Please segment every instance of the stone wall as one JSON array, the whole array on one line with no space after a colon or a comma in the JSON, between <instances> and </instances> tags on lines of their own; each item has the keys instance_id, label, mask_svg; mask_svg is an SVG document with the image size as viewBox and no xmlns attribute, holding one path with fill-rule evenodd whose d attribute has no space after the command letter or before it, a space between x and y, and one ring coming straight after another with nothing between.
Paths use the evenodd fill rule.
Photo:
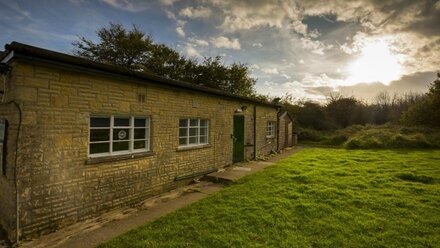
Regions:
<instances>
[{"instance_id":1,"label":"stone wall","mask_svg":"<svg viewBox=\"0 0 440 248\"><path fill-rule=\"evenodd\" d=\"M286 137L287 119L282 114L279 118L278 127L278 147L280 150L285 148L286 146Z\"/></svg>"},{"instance_id":2,"label":"stone wall","mask_svg":"<svg viewBox=\"0 0 440 248\"><path fill-rule=\"evenodd\" d=\"M175 177L194 173L232 164L232 142L231 138L233 117L234 112L243 106L247 106L245 112L245 142L253 143L253 107L252 103L185 90L146 82L124 81L105 76L45 65L20 62L14 65L12 73L14 88L13 97L23 108L23 122L21 138L19 144L19 163L20 223L23 236L30 237L50 232L72 223L96 216L106 211L124 206L135 204L149 197L174 188L188 181L176 182ZM152 155L136 158L101 163L87 164L88 152L89 119L91 114L146 116L151 117L151 145ZM197 117L209 119L209 145L202 148L182 151L178 151L178 128L179 118ZM276 121L277 110L271 107L257 106L257 150L259 154L264 154L276 148L276 139L266 139L266 129L267 121ZM1 200L2 211L6 201L11 201L10 196ZM248 148L246 154L249 159L253 157L253 147L250 153ZM139 95L145 95L145 102L139 102ZM2 222L8 222L6 215Z\"/></svg>"},{"instance_id":3,"label":"stone wall","mask_svg":"<svg viewBox=\"0 0 440 248\"><path fill-rule=\"evenodd\" d=\"M0 168L0 224L4 229L8 230L10 235L9 238L13 239L15 234L16 224L16 212L15 167L15 151L18 127L19 119L19 110L14 104L10 102L14 96L10 94L15 90L12 82L16 79L13 77L5 77L6 81L0 83L2 89L6 89L4 101L0 105L0 118L8 120L7 136L5 142L6 147L5 150L5 159L4 168ZM20 134L20 140L22 137ZM6 85L2 84L6 83Z\"/></svg>"}]
</instances>

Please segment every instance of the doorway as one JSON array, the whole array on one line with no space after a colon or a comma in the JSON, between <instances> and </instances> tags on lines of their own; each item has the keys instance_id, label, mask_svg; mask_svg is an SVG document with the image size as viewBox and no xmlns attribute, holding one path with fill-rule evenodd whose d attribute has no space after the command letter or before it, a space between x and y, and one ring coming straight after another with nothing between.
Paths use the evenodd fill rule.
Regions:
<instances>
[{"instance_id":1,"label":"doorway","mask_svg":"<svg viewBox=\"0 0 440 248\"><path fill-rule=\"evenodd\" d=\"M243 161L244 159L244 116L242 115L234 115L233 120L233 133L232 137L233 143L233 161L234 163Z\"/></svg>"}]
</instances>

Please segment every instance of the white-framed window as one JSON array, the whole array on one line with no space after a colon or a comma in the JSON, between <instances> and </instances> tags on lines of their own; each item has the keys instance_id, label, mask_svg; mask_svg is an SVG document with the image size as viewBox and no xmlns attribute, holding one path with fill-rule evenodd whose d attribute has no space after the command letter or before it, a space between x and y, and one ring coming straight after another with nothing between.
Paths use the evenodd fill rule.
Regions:
<instances>
[{"instance_id":1,"label":"white-framed window","mask_svg":"<svg viewBox=\"0 0 440 248\"><path fill-rule=\"evenodd\" d=\"M271 138L275 137L276 123L275 121L268 121L267 123L266 136L267 138Z\"/></svg>"},{"instance_id":2,"label":"white-framed window","mask_svg":"<svg viewBox=\"0 0 440 248\"><path fill-rule=\"evenodd\" d=\"M140 152L150 151L150 117L138 117L130 116L132 117L116 116L90 116L89 135L89 156L92 157L107 156Z\"/></svg>"},{"instance_id":3,"label":"white-framed window","mask_svg":"<svg viewBox=\"0 0 440 248\"><path fill-rule=\"evenodd\" d=\"M194 146L208 144L209 123L208 119L192 118L179 119L179 147Z\"/></svg>"}]
</instances>

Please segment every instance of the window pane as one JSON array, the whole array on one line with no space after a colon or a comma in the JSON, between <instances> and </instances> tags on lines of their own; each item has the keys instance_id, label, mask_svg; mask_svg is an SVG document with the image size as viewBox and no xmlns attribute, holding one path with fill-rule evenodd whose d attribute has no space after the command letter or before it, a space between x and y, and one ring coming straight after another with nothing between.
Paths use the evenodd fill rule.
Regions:
<instances>
[{"instance_id":1,"label":"window pane","mask_svg":"<svg viewBox=\"0 0 440 248\"><path fill-rule=\"evenodd\" d=\"M108 117L90 117L90 126L93 127L110 127L110 118Z\"/></svg>"},{"instance_id":2,"label":"window pane","mask_svg":"<svg viewBox=\"0 0 440 248\"><path fill-rule=\"evenodd\" d=\"M200 143L203 144L207 143L207 136L200 136Z\"/></svg>"},{"instance_id":3,"label":"window pane","mask_svg":"<svg viewBox=\"0 0 440 248\"><path fill-rule=\"evenodd\" d=\"M200 126L207 127L208 123L208 121L206 120L200 120Z\"/></svg>"},{"instance_id":4,"label":"window pane","mask_svg":"<svg viewBox=\"0 0 440 248\"><path fill-rule=\"evenodd\" d=\"M91 129L90 132L90 141L109 141L110 139L110 129Z\"/></svg>"},{"instance_id":5,"label":"window pane","mask_svg":"<svg viewBox=\"0 0 440 248\"><path fill-rule=\"evenodd\" d=\"M179 137L183 137L188 136L188 131L187 133L188 129L186 128L179 128Z\"/></svg>"},{"instance_id":6,"label":"window pane","mask_svg":"<svg viewBox=\"0 0 440 248\"><path fill-rule=\"evenodd\" d=\"M187 138L179 138L179 145L187 145L187 144L186 141L187 143Z\"/></svg>"},{"instance_id":7,"label":"window pane","mask_svg":"<svg viewBox=\"0 0 440 248\"><path fill-rule=\"evenodd\" d=\"M146 141L144 140L140 141L134 141L134 149L145 149L146 147Z\"/></svg>"},{"instance_id":8,"label":"window pane","mask_svg":"<svg viewBox=\"0 0 440 248\"><path fill-rule=\"evenodd\" d=\"M146 129L144 128L136 128L138 129L134 129L134 139L145 139L146 137Z\"/></svg>"},{"instance_id":9,"label":"window pane","mask_svg":"<svg viewBox=\"0 0 440 248\"><path fill-rule=\"evenodd\" d=\"M194 136L198 135L198 128L190 128L189 131L189 136Z\"/></svg>"},{"instance_id":10,"label":"window pane","mask_svg":"<svg viewBox=\"0 0 440 248\"><path fill-rule=\"evenodd\" d=\"M140 119L142 118L135 118L134 125L136 127L146 127L146 119L144 118Z\"/></svg>"},{"instance_id":11,"label":"window pane","mask_svg":"<svg viewBox=\"0 0 440 248\"><path fill-rule=\"evenodd\" d=\"M207 128L200 128L200 135L207 135Z\"/></svg>"},{"instance_id":12,"label":"window pane","mask_svg":"<svg viewBox=\"0 0 440 248\"><path fill-rule=\"evenodd\" d=\"M128 140L130 136L130 130L128 129L121 129L115 128L117 129L113 129L113 140Z\"/></svg>"},{"instance_id":13,"label":"window pane","mask_svg":"<svg viewBox=\"0 0 440 248\"><path fill-rule=\"evenodd\" d=\"M114 126L130 126L130 118L114 118Z\"/></svg>"},{"instance_id":14,"label":"window pane","mask_svg":"<svg viewBox=\"0 0 440 248\"><path fill-rule=\"evenodd\" d=\"M122 151L129 150L129 142L113 142L113 151Z\"/></svg>"},{"instance_id":15,"label":"window pane","mask_svg":"<svg viewBox=\"0 0 440 248\"><path fill-rule=\"evenodd\" d=\"M198 120L200 119L190 119L190 126L198 126Z\"/></svg>"},{"instance_id":16,"label":"window pane","mask_svg":"<svg viewBox=\"0 0 440 248\"><path fill-rule=\"evenodd\" d=\"M197 137L189 137L189 144L197 144L198 142L197 141Z\"/></svg>"},{"instance_id":17,"label":"window pane","mask_svg":"<svg viewBox=\"0 0 440 248\"><path fill-rule=\"evenodd\" d=\"M187 127L188 125L188 120L186 119L180 119L179 122L179 127Z\"/></svg>"},{"instance_id":18,"label":"window pane","mask_svg":"<svg viewBox=\"0 0 440 248\"><path fill-rule=\"evenodd\" d=\"M90 144L90 154L107 153L109 152L109 143L100 143L96 144Z\"/></svg>"}]
</instances>

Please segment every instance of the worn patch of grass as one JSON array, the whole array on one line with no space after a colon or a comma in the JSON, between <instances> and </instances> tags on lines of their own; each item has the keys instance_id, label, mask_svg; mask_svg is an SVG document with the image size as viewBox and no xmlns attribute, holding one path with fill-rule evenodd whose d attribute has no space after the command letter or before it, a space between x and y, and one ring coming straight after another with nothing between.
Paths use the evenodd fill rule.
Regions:
<instances>
[{"instance_id":1,"label":"worn patch of grass","mask_svg":"<svg viewBox=\"0 0 440 248\"><path fill-rule=\"evenodd\" d=\"M99 246L104 247L437 247L440 242L440 151L379 150L306 149L265 170L240 180L235 184L205 199L142 226Z\"/></svg>"}]
</instances>

